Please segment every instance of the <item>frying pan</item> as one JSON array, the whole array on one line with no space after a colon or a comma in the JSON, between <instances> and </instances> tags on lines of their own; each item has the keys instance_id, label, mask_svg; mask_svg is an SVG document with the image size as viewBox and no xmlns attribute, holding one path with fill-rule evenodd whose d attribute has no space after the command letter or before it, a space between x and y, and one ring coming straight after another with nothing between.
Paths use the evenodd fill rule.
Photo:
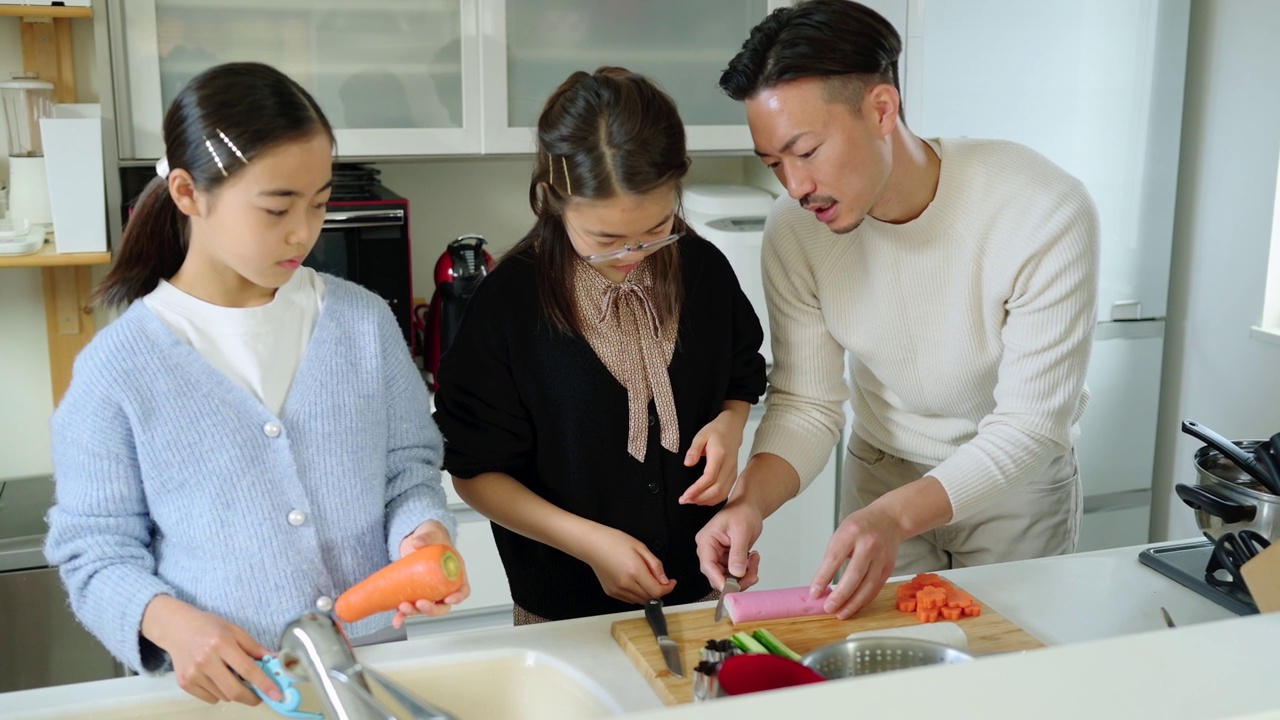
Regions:
<instances>
[{"instance_id":1,"label":"frying pan","mask_svg":"<svg viewBox=\"0 0 1280 720\"><path fill-rule=\"evenodd\" d=\"M1201 440L1230 460L1275 495L1280 496L1280 478L1273 477L1260 465L1256 459L1237 445L1210 428L1192 420L1183 420L1182 431Z\"/></svg>"}]
</instances>

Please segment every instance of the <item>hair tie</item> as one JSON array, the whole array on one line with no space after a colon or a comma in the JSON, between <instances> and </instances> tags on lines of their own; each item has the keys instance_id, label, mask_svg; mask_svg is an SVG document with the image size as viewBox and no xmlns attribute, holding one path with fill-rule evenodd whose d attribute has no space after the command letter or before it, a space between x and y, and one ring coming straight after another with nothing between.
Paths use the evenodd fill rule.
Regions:
<instances>
[{"instance_id":1,"label":"hair tie","mask_svg":"<svg viewBox=\"0 0 1280 720\"><path fill-rule=\"evenodd\" d=\"M162 156L155 162L155 170L158 177L166 180L170 172L169 162L168 161L167 156Z\"/></svg>"}]
</instances>

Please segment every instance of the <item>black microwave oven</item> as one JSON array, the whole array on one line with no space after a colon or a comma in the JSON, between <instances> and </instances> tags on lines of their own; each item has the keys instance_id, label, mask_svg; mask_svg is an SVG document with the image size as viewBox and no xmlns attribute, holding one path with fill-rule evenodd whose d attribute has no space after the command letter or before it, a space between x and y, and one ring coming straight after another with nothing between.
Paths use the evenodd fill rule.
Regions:
<instances>
[{"instance_id":1,"label":"black microwave oven","mask_svg":"<svg viewBox=\"0 0 1280 720\"><path fill-rule=\"evenodd\" d=\"M413 308L411 251L408 201L378 183L376 171L364 166L336 165L334 186L319 238L313 250L303 264L316 270L352 281L374 292L387 302L402 331L405 341L415 356L421 353L421 348L415 348L411 322ZM122 197L126 198L121 216L127 221L136 198L155 175L153 167L121 167Z\"/></svg>"},{"instance_id":2,"label":"black microwave oven","mask_svg":"<svg viewBox=\"0 0 1280 720\"><path fill-rule=\"evenodd\" d=\"M360 196L330 200L318 242L303 264L318 271L346 279L361 285L382 297L387 302L401 329L406 343L416 356L421 350L414 347L411 321L413 305L411 251L408 201L378 184Z\"/></svg>"}]
</instances>

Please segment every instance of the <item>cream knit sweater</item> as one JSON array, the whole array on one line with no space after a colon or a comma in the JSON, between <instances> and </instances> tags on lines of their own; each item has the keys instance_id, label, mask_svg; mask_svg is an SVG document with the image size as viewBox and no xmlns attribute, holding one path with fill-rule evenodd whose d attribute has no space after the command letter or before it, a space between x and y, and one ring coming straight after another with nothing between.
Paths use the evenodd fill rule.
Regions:
<instances>
[{"instance_id":1,"label":"cream knit sweater","mask_svg":"<svg viewBox=\"0 0 1280 720\"><path fill-rule=\"evenodd\" d=\"M766 411L752 450L780 455L799 473L802 489L824 468L844 421L843 403L852 397L855 433L887 452L931 466L949 495L956 521L964 518L1003 490L1029 480L1071 447L1089 394L1084 384L1096 318L1099 235L1096 209L1082 184L1033 150L1010 142L974 140L929 141L942 160L937 196L917 219L897 226L869 218L853 233L837 236L789 197L778 200L766 225L762 260L774 359Z\"/></svg>"}]
</instances>

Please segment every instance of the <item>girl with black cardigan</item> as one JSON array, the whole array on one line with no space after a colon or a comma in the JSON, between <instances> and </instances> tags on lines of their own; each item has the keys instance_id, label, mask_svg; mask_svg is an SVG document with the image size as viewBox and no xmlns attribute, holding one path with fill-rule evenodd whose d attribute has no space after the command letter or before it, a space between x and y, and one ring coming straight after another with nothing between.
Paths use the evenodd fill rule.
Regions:
<instances>
[{"instance_id":1,"label":"girl with black cardigan","mask_svg":"<svg viewBox=\"0 0 1280 720\"><path fill-rule=\"evenodd\" d=\"M435 418L447 441L444 462L461 497L490 520L515 603L516 624L625 611L656 597L674 605L708 599L716 594L699 569L694 536L722 505L734 481L747 413L766 388L761 325L724 255L689 231L679 216L680 184L689 167L683 125L672 100L645 77L619 68L601 68L594 73L576 72L549 97L538 123L538 152L529 192L537 223L478 287L439 370Z\"/></svg>"}]
</instances>

